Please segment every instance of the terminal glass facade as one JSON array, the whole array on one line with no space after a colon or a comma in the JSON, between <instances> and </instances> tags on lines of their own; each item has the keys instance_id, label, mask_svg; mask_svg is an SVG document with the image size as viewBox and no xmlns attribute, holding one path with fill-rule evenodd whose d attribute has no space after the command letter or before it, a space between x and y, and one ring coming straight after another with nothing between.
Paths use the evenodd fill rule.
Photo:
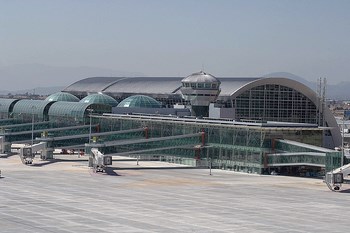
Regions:
<instances>
[{"instance_id":1,"label":"terminal glass facade","mask_svg":"<svg viewBox=\"0 0 350 233\"><path fill-rule=\"evenodd\" d=\"M244 92L235 99L236 119L245 119L254 120L273 121L306 123L317 124L318 113L316 105L307 97L294 89L280 85L265 84L267 85L258 86Z\"/></svg>"},{"instance_id":2,"label":"terminal glass facade","mask_svg":"<svg viewBox=\"0 0 350 233\"><path fill-rule=\"evenodd\" d=\"M124 152L131 156L145 156L197 166L207 166L210 160L213 167L218 168L260 174L270 167L275 165L280 160L272 160L266 161L266 155L275 153L276 147L274 140L280 138L288 139L302 143L310 143L316 147L322 145L323 131L318 128L310 128L252 127L231 125L207 124L183 122L175 122L163 120L152 120L140 118L116 117L101 117L98 121L102 131L107 130L123 130L147 128L147 137L151 139L160 139L153 141L135 141L131 140L129 145L113 146L113 151ZM328 169L340 165L339 153L330 151L314 158L313 155L307 155L300 157L299 151L310 152L303 147L294 145L283 151L283 147L279 148L281 153L291 153L287 161L300 161L309 162L315 166L327 164L321 167ZM134 139L138 140L145 137L146 132L138 133ZM204 138L197 133L204 132ZM133 135L129 135L129 139L133 139ZM180 136L175 139L171 136ZM106 152L111 149L105 148ZM103 140L110 140L106 138Z\"/></svg>"}]
</instances>

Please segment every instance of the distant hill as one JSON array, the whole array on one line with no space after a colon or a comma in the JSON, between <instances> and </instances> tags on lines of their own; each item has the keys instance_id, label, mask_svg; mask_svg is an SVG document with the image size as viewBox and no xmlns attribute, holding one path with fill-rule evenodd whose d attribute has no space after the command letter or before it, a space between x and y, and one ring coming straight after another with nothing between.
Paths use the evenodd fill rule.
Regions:
<instances>
[{"instance_id":1,"label":"distant hill","mask_svg":"<svg viewBox=\"0 0 350 233\"><path fill-rule=\"evenodd\" d=\"M64 89L66 87L64 86L57 86L55 87L38 87L33 89L29 89L19 90L11 92L13 94L19 94L28 93L42 95L49 95L60 91Z\"/></svg>"},{"instance_id":2,"label":"distant hill","mask_svg":"<svg viewBox=\"0 0 350 233\"><path fill-rule=\"evenodd\" d=\"M340 82L342 83L334 84L329 84L327 85L326 96L328 99L341 100L350 100L350 82ZM265 77L283 77L295 80L302 83L307 86L311 89L315 91L316 91L317 85L317 80L314 81L316 82L311 82L299 76L286 72L275 72L268 74L262 76Z\"/></svg>"}]
</instances>

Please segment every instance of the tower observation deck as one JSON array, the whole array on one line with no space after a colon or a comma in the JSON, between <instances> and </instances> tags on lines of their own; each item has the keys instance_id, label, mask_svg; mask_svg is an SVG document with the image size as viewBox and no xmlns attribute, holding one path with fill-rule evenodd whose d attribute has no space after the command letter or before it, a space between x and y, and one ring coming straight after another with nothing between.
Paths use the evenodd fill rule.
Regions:
<instances>
[{"instance_id":1,"label":"tower observation deck","mask_svg":"<svg viewBox=\"0 0 350 233\"><path fill-rule=\"evenodd\" d=\"M181 80L182 84L181 91L183 97L186 101L190 101L192 109L192 115L196 116L209 117L209 104L215 102L220 92L220 86L221 82L216 78L212 75L201 71L200 72L194 73Z\"/></svg>"}]
</instances>

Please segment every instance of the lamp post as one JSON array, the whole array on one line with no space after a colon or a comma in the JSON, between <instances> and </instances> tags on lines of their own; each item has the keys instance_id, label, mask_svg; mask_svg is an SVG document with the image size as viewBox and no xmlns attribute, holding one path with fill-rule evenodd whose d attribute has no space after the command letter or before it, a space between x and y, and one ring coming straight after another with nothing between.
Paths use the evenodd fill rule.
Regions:
<instances>
[{"instance_id":1,"label":"lamp post","mask_svg":"<svg viewBox=\"0 0 350 233\"><path fill-rule=\"evenodd\" d=\"M210 156L209 161L209 175L212 175L212 161Z\"/></svg>"},{"instance_id":2,"label":"lamp post","mask_svg":"<svg viewBox=\"0 0 350 233\"><path fill-rule=\"evenodd\" d=\"M342 148L341 146L342 151L341 166L343 166L345 153L344 142L345 144L345 119L346 121L345 113L342 120Z\"/></svg>"},{"instance_id":3,"label":"lamp post","mask_svg":"<svg viewBox=\"0 0 350 233\"><path fill-rule=\"evenodd\" d=\"M31 145L35 144L34 143L34 110L37 108L35 106L31 106L32 112L32 128L31 141Z\"/></svg>"},{"instance_id":4,"label":"lamp post","mask_svg":"<svg viewBox=\"0 0 350 233\"><path fill-rule=\"evenodd\" d=\"M86 110L89 112L90 121L89 128L89 145L91 143L91 139L92 129L92 115L93 109L90 108Z\"/></svg>"},{"instance_id":5,"label":"lamp post","mask_svg":"<svg viewBox=\"0 0 350 233\"><path fill-rule=\"evenodd\" d=\"M339 165L343 166L344 164L344 138L345 134L344 136L345 130L345 116L343 116L343 128L342 126L343 130L342 129L343 133L342 131L341 149L342 153L341 154L341 158L340 162L341 164Z\"/></svg>"}]
</instances>

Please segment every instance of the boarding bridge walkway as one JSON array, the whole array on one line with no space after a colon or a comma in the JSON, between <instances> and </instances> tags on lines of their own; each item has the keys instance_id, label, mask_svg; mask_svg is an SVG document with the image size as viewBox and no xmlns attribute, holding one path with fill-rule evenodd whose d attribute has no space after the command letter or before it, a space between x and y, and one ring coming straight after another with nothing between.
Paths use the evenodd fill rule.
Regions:
<instances>
[{"instance_id":1,"label":"boarding bridge walkway","mask_svg":"<svg viewBox=\"0 0 350 233\"><path fill-rule=\"evenodd\" d=\"M90 134L78 134L80 135L75 135L63 136L55 137L39 138L35 139L38 140L50 142L54 142L67 140L76 139L89 139ZM93 137L109 136L120 135L130 133L141 132L145 130L144 128L137 128L139 129L123 130L117 131L113 131L97 133L93 133L92 132L91 137ZM85 147L85 143L83 144L79 143L81 144L69 145L59 146L55 146L55 149L84 149Z\"/></svg>"},{"instance_id":2,"label":"boarding bridge walkway","mask_svg":"<svg viewBox=\"0 0 350 233\"><path fill-rule=\"evenodd\" d=\"M0 119L0 127L5 126L9 123L13 123L15 121L12 119Z\"/></svg>"},{"instance_id":3,"label":"boarding bridge walkway","mask_svg":"<svg viewBox=\"0 0 350 233\"><path fill-rule=\"evenodd\" d=\"M103 143L104 147L117 146L127 145L134 144L149 143L154 142L158 142L172 140L190 138L196 137L202 135L201 131L200 133L189 134L181 135L174 136L160 137L145 139L126 140L122 140L110 141Z\"/></svg>"},{"instance_id":4,"label":"boarding bridge walkway","mask_svg":"<svg viewBox=\"0 0 350 233\"><path fill-rule=\"evenodd\" d=\"M269 154L267 155L268 161L268 162L265 167L269 167L296 166L309 166L320 167L325 168L325 161L326 155L325 153L311 152L294 152L292 153L289 152L285 153L279 153Z\"/></svg>"},{"instance_id":5,"label":"boarding bridge walkway","mask_svg":"<svg viewBox=\"0 0 350 233\"><path fill-rule=\"evenodd\" d=\"M28 135L32 134L33 138L33 141L37 141L36 135L41 134L49 135L50 133L54 133L63 135L72 134L79 134L79 132L88 131L90 127L90 125L71 126L67 127L53 128L46 128L50 122L37 122L33 124L28 123L13 125L0 126L0 129L2 129L2 133L0 133L0 137L4 138L0 142L2 144L0 147L5 149L6 153L10 153L11 144L32 144L32 139ZM33 126L37 127L44 126L43 128L31 130L28 130L28 128L32 128ZM99 125L91 125L91 127L95 127ZM15 129L17 131L11 131Z\"/></svg>"},{"instance_id":6,"label":"boarding bridge walkway","mask_svg":"<svg viewBox=\"0 0 350 233\"><path fill-rule=\"evenodd\" d=\"M61 136L52 136L37 138L34 140L38 141L55 142L68 140L77 139L86 139L86 142L88 142L89 136L94 137L109 136L113 136L131 133L140 132L145 131L145 128L138 128L136 129L124 130L95 133L91 133L91 136L89 133L73 135ZM54 145L55 150L56 149L84 149L86 143L81 144L80 142L80 144L70 145L58 145L60 146ZM24 143L29 142L27 143L31 142L27 140L25 141L19 141L15 143ZM67 128L71 129L71 126Z\"/></svg>"},{"instance_id":7,"label":"boarding bridge walkway","mask_svg":"<svg viewBox=\"0 0 350 233\"><path fill-rule=\"evenodd\" d=\"M106 136L113 135L124 134L128 133L141 132L145 130L144 128L141 128L137 129L125 130L117 131L113 131L97 133L86 134L72 135L55 137L39 138L36 140L53 141L57 141L74 139L81 138L89 138L89 136L94 137Z\"/></svg>"},{"instance_id":8,"label":"boarding bridge walkway","mask_svg":"<svg viewBox=\"0 0 350 233\"><path fill-rule=\"evenodd\" d=\"M26 139L22 140L18 139L18 136L24 136L30 134L36 135L40 133L40 134L44 132L49 133L47 134L54 132L61 132L66 135L68 131L73 131L70 133L76 133L76 130L84 130L82 129L88 130L90 126L88 125L83 125L81 126L74 126L55 128L45 128L33 130L34 131L30 130L15 132L6 132L2 134L6 137L6 141L10 142L13 144L24 144L31 143L31 139ZM37 139L35 136L33 139L35 142ZM93 125L90 127L95 127L98 125ZM45 124L45 122L41 122L40 124Z\"/></svg>"},{"instance_id":9,"label":"boarding bridge walkway","mask_svg":"<svg viewBox=\"0 0 350 233\"><path fill-rule=\"evenodd\" d=\"M119 146L132 145L137 144L157 142L172 141L172 143L179 143L176 139L183 139L196 137L201 136L202 133L196 133L194 134L190 134L173 136L142 139L138 139L118 140L108 141L100 143L99 142L95 143L91 143L90 147L96 147L100 148L104 147ZM199 142L185 141L184 143L180 143L181 145L171 146L164 146L150 149L138 150L131 150L127 152L112 153L114 154L123 155L135 153L141 153L153 151L159 151L169 149L184 148L184 146L188 146L190 149L192 145L193 146L200 144ZM54 147L57 149L81 149L85 148L87 144L78 144L80 145L64 146ZM136 128L136 130L113 131L120 134L127 132L136 132L141 130ZM104 133L98 133L103 135L107 135L110 133L108 132ZM99 134L92 134L92 136L97 135Z\"/></svg>"},{"instance_id":10,"label":"boarding bridge walkway","mask_svg":"<svg viewBox=\"0 0 350 233\"><path fill-rule=\"evenodd\" d=\"M345 175L348 176L350 173L350 164L347 164L343 166L333 170L333 173L337 173L341 172Z\"/></svg>"},{"instance_id":11,"label":"boarding bridge walkway","mask_svg":"<svg viewBox=\"0 0 350 233\"><path fill-rule=\"evenodd\" d=\"M303 143L298 142L289 140L281 139L274 139L272 149L273 151L265 154L264 161L264 168L270 167L293 166L311 166L325 168L327 172L335 167L339 167L341 158L341 152Z\"/></svg>"},{"instance_id":12,"label":"boarding bridge walkway","mask_svg":"<svg viewBox=\"0 0 350 233\"><path fill-rule=\"evenodd\" d=\"M181 135L148 138L148 127L115 131L101 132L91 132L91 128L99 125L85 125L54 128L48 128L51 122L37 122L35 123L10 124L0 128L5 129L3 133L3 140L6 144L27 144L27 147L34 149L33 145L28 145L34 141L37 143L46 143L45 151L48 150L46 158L51 159L53 149L85 149L85 153L89 153L90 148L100 148L113 147L106 150L126 154L138 154L155 152L164 154L169 152L172 153L177 149L193 150L202 146L204 141L204 132L192 133ZM41 135L41 137L35 137L28 139L30 134L36 136ZM35 130L29 130L33 128Z\"/></svg>"},{"instance_id":13,"label":"boarding bridge walkway","mask_svg":"<svg viewBox=\"0 0 350 233\"><path fill-rule=\"evenodd\" d=\"M197 134L182 135L165 137L161 137L145 139L140 139L120 140L116 140L108 142L100 143L92 143L91 146L100 148L104 147L117 146L121 146L139 144L145 143L160 142L170 140L168 141L173 141L173 143L179 143L173 140L180 139L182 139L200 136L202 134L200 133L195 133ZM186 140L184 144L173 146L163 146L149 149L137 150L130 150L127 152L123 152L113 153L113 155L126 155L138 153L145 153L155 151L160 151L181 148L186 148L190 149L199 144L199 142L194 143L190 141L186 142ZM86 144L78 144L76 145L55 147L55 149L84 149L86 146ZM116 132L120 132L121 134L121 131L114 131ZM128 131L129 132L132 130Z\"/></svg>"},{"instance_id":14,"label":"boarding bridge walkway","mask_svg":"<svg viewBox=\"0 0 350 233\"><path fill-rule=\"evenodd\" d=\"M174 146L163 147L148 149L140 150L136 150L125 152L113 153L113 156L127 156L131 154L140 154L150 152L155 152L159 151L170 150L182 148L192 149L193 147L198 145L198 143L190 143L190 144Z\"/></svg>"},{"instance_id":15,"label":"boarding bridge walkway","mask_svg":"<svg viewBox=\"0 0 350 233\"><path fill-rule=\"evenodd\" d=\"M113 152L107 153L108 155L115 156L132 156L136 154L138 157L143 156L154 156L159 155L160 160L163 156L167 161L167 155L171 156L173 162L176 160L175 157L178 157L172 153L178 149L192 151L192 157L180 158L177 159L182 163L184 158L187 161L188 165L196 166L197 160L200 156L200 149L206 146L203 143L203 132L199 132L201 133L196 133L181 135L161 137L150 138L142 139L120 140L109 141L104 143L93 143L87 146L97 148L112 147L116 147ZM125 148L122 146L128 146Z\"/></svg>"},{"instance_id":16,"label":"boarding bridge walkway","mask_svg":"<svg viewBox=\"0 0 350 233\"><path fill-rule=\"evenodd\" d=\"M8 132L4 134L7 136L15 136L28 134L35 133L35 134L44 132L48 132L48 133L52 132L65 131L70 130L85 129L89 129L90 126L88 125L83 125L81 126L71 126L67 127L53 128L46 128L34 130L29 130L17 132ZM94 125L91 127L95 127L98 125ZM14 142L16 142L15 140Z\"/></svg>"},{"instance_id":17,"label":"boarding bridge walkway","mask_svg":"<svg viewBox=\"0 0 350 233\"><path fill-rule=\"evenodd\" d=\"M335 169L327 173L324 181L329 189L333 191L337 191L340 190L341 187L344 182L344 178L349 176L350 172L350 164L347 164L343 166Z\"/></svg>"},{"instance_id":18,"label":"boarding bridge walkway","mask_svg":"<svg viewBox=\"0 0 350 233\"><path fill-rule=\"evenodd\" d=\"M0 128L7 130L19 128L23 128L28 126L29 127L41 125L47 125L51 123L47 121L46 122L42 122L26 123L15 124L7 125L1 125Z\"/></svg>"},{"instance_id":19,"label":"boarding bridge walkway","mask_svg":"<svg viewBox=\"0 0 350 233\"><path fill-rule=\"evenodd\" d=\"M237 166L247 166L260 168L261 167L265 169L268 168L302 166L315 167L325 169L325 171L329 171L336 167L340 167L341 153L338 151L332 150L312 145L284 139L273 139L271 148L256 147L242 146L244 145L210 143L206 146L217 148L219 151L224 151L228 148L233 148L238 151L237 154L233 154L212 158L212 161L215 166L225 164L232 167ZM235 157L234 162L232 159L228 159L230 156ZM220 152L221 155L224 153Z\"/></svg>"}]
</instances>

